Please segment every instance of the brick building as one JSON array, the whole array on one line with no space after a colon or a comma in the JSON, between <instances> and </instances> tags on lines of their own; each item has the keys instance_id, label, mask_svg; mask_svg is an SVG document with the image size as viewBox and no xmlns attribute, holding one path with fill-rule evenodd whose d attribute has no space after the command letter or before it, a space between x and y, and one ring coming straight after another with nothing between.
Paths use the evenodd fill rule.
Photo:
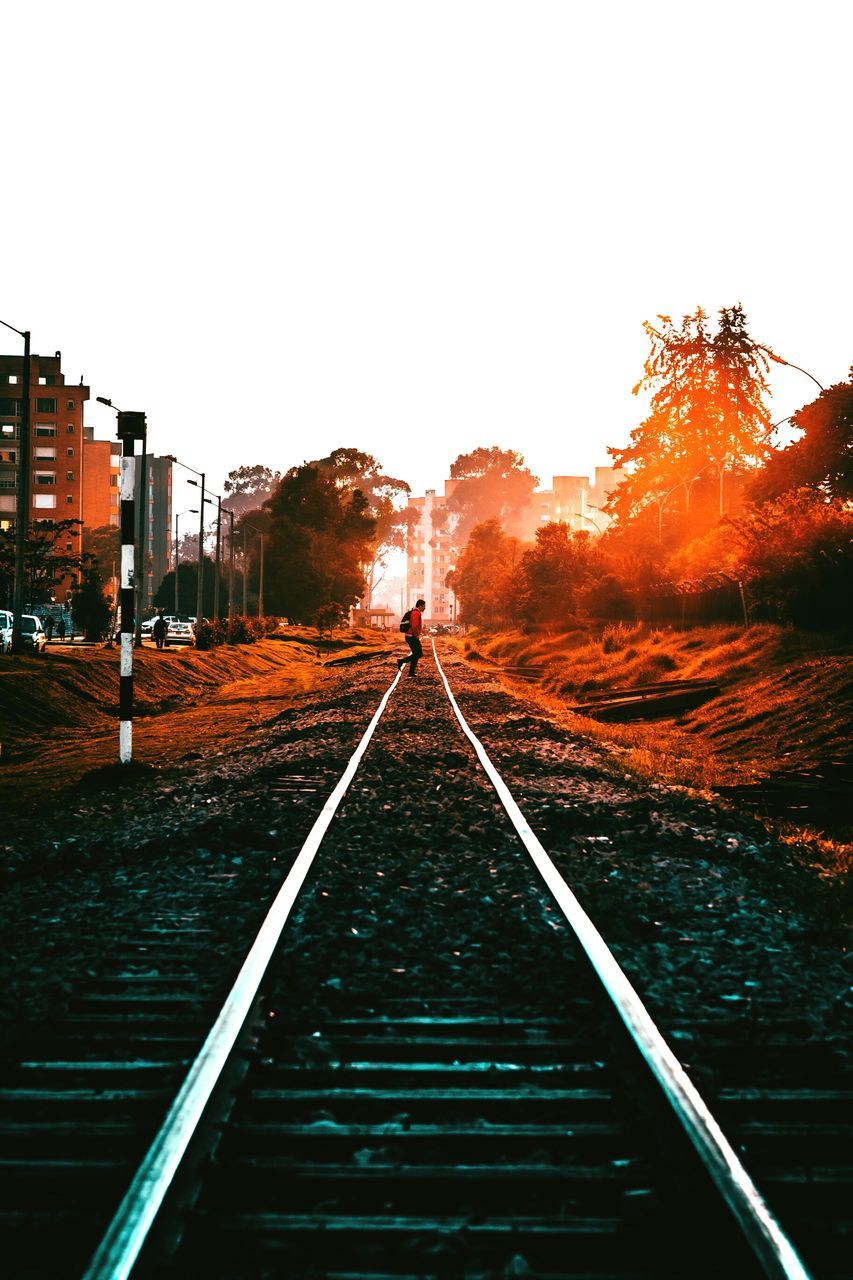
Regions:
<instances>
[{"instance_id":1,"label":"brick building","mask_svg":"<svg viewBox=\"0 0 853 1280\"><path fill-rule=\"evenodd\" d=\"M90 394L88 386L66 384L61 368L61 352L51 356L31 355L31 383L30 428L31 470L28 521L74 519L83 521L83 468L84 462L83 407ZM18 464L19 460L23 355L0 355L0 527L13 528L16 516ZM78 554L82 524L69 531L64 541L64 550ZM60 601L71 584L68 580L56 590Z\"/></svg>"},{"instance_id":2,"label":"brick building","mask_svg":"<svg viewBox=\"0 0 853 1280\"><path fill-rule=\"evenodd\" d=\"M85 528L92 529L108 526L118 527L120 520L120 466L122 447L120 440L95 440L93 427L83 427L83 516Z\"/></svg>"}]
</instances>

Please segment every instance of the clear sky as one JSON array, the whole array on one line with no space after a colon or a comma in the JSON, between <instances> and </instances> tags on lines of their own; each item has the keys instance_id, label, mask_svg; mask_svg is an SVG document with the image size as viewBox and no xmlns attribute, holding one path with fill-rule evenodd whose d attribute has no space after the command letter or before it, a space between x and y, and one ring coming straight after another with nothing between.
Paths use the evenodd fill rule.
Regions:
<instances>
[{"instance_id":1,"label":"clear sky","mask_svg":"<svg viewBox=\"0 0 853 1280\"><path fill-rule=\"evenodd\" d=\"M261 462L279 470L347 444L365 449L419 491L440 486L455 455L482 444L519 448L542 481L606 464L606 444L623 444L643 409L631 395L646 353L643 319L742 302L753 335L827 384L845 379L853 357L850 173L852 6L832 0L607 3L303 2L50 2L4 5L0 318L32 331L35 351L62 350L65 374L125 408L147 411L152 452L172 452L220 485L231 467ZM772 415L782 419L818 391L800 372L774 368ZM86 418L102 438L115 430L110 412L94 404Z\"/></svg>"}]
</instances>

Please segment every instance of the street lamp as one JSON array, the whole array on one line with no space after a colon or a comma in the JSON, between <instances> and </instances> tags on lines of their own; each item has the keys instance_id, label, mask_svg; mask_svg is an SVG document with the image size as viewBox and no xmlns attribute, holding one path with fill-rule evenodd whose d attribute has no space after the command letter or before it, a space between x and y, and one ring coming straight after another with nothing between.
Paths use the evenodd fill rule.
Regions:
<instances>
[{"instance_id":1,"label":"street lamp","mask_svg":"<svg viewBox=\"0 0 853 1280\"><path fill-rule=\"evenodd\" d=\"M265 534L255 526L244 520L242 524L243 536L243 615L247 617L247 579L246 558L247 554L246 545L246 528L251 529L259 535L260 548L259 565L259 584L258 617L264 617L263 602L264 574L264 548Z\"/></svg>"},{"instance_id":2,"label":"street lamp","mask_svg":"<svg viewBox=\"0 0 853 1280\"><path fill-rule=\"evenodd\" d=\"M200 472L177 459L174 455L163 455L166 459L174 464L178 465L200 477L200 482L193 480L187 480L188 484L201 489L200 504L198 509L200 514L199 531L198 566L197 601L197 626L201 623L203 616L203 551L204 529L205 479L205 472Z\"/></svg>"},{"instance_id":3,"label":"street lamp","mask_svg":"<svg viewBox=\"0 0 853 1280\"><path fill-rule=\"evenodd\" d=\"M801 367L779 356L769 348L761 344L756 344L771 360L782 365L793 368L802 373L809 378L818 386L821 391L826 390L813 374Z\"/></svg>"},{"instance_id":4,"label":"street lamp","mask_svg":"<svg viewBox=\"0 0 853 1280\"><path fill-rule=\"evenodd\" d=\"M230 518L229 541L229 570L228 593L228 620L231 621L233 614L233 592L234 570L234 528L235 512L231 509L220 507L220 516L223 511Z\"/></svg>"},{"instance_id":5,"label":"street lamp","mask_svg":"<svg viewBox=\"0 0 853 1280\"><path fill-rule=\"evenodd\" d=\"M179 576L178 572L179 562L179 517L188 514L198 514L198 509L191 508L175 514L174 564L174 575L175 581L174 585L175 607L175 613L179 614Z\"/></svg>"},{"instance_id":6,"label":"street lamp","mask_svg":"<svg viewBox=\"0 0 853 1280\"><path fill-rule=\"evenodd\" d=\"M21 331L4 321L0 321L5 326L24 338L22 397L18 443L18 474L16 500L15 559L13 603L12 652L19 653L23 651L21 621L24 610L24 575L26 538L29 526L30 472L31 468L30 429L30 384L31 378L30 331Z\"/></svg>"}]
</instances>

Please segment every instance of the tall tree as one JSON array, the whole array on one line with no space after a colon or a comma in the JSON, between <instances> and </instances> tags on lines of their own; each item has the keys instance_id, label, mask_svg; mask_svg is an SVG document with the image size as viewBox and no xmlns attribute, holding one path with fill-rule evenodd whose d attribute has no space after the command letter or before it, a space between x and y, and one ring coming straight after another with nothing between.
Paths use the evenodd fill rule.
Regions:
<instances>
[{"instance_id":1,"label":"tall tree","mask_svg":"<svg viewBox=\"0 0 853 1280\"><path fill-rule=\"evenodd\" d=\"M519 575L518 608L525 620L531 623L557 623L569 620L576 613L579 593L599 571L600 551L589 532L572 532L566 524L553 522L536 529L536 545L522 555Z\"/></svg>"},{"instance_id":2,"label":"tall tree","mask_svg":"<svg viewBox=\"0 0 853 1280\"><path fill-rule=\"evenodd\" d=\"M322 605L335 601L347 607L363 595L365 588L364 566L369 562L375 538L376 523L370 514L368 501L360 489L340 487L329 472L308 464L290 469L266 507L269 514L269 530L265 564L265 608L270 611L308 622Z\"/></svg>"},{"instance_id":3,"label":"tall tree","mask_svg":"<svg viewBox=\"0 0 853 1280\"><path fill-rule=\"evenodd\" d=\"M725 473L755 466L766 455L769 417L766 405L768 360L763 348L748 336L745 314L739 304L720 310L717 334L710 334L706 313L700 307L676 326L669 316L659 316L657 325L645 321L644 328L651 344L642 377L632 391L651 391L650 413L632 433L627 447L608 449L615 465L626 470L626 477L609 499L608 510L621 524L633 520L645 509L655 509L658 531L662 537L665 519L679 506L689 514L694 485L714 474L718 483L717 515L723 514Z\"/></svg>"},{"instance_id":4,"label":"tall tree","mask_svg":"<svg viewBox=\"0 0 853 1280\"><path fill-rule=\"evenodd\" d=\"M77 551L67 549L69 537L75 535L81 521L71 518L60 520L38 520L29 525L24 548L24 563L27 601L33 606L50 600L56 587L64 580L80 572L81 556ZM11 598L15 559L15 530L0 530L0 599Z\"/></svg>"},{"instance_id":5,"label":"tall tree","mask_svg":"<svg viewBox=\"0 0 853 1280\"><path fill-rule=\"evenodd\" d=\"M524 456L514 450L492 447L479 447L470 453L459 455L451 466L450 475L454 483L447 505L456 522L454 540L458 546L463 546L475 525L494 519L509 528L530 501L538 480L524 464Z\"/></svg>"},{"instance_id":6,"label":"tall tree","mask_svg":"<svg viewBox=\"0 0 853 1280\"><path fill-rule=\"evenodd\" d=\"M460 617L465 623L490 627L505 623L513 617L521 546L518 539L505 534L499 521L493 518L474 527L460 556L455 569L448 573L446 583L454 592L460 604Z\"/></svg>"},{"instance_id":7,"label":"tall tree","mask_svg":"<svg viewBox=\"0 0 853 1280\"><path fill-rule=\"evenodd\" d=\"M108 631L110 623L110 607L104 594L102 575L98 562L91 554L83 554L82 561L80 583L74 595L73 612L75 626L81 628L87 641L96 641L104 638Z\"/></svg>"},{"instance_id":8,"label":"tall tree","mask_svg":"<svg viewBox=\"0 0 853 1280\"><path fill-rule=\"evenodd\" d=\"M250 510L258 508L272 496L281 480L281 474L262 464L257 464L250 466L244 466L231 470L223 486L223 492L227 497L226 506L233 510L236 515L242 515Z\"/></svg>"},{"instance_id":9,"label":"tall tree","mask_svg":"<svg viewBox=\"0 0 853 1280\"><path fill-rule=\"evenodd\" d=\"M348 492L359 490L367 500L369 514L375 523L374 545L369 560L365 565L368 605L374 590L384 575L388 554L395 549L405 550L407 536L411 528L411 516L404 503L410 492L410 486L403 480L389 476L382 471L381 465L373 455L351 448L339 447L326 457L307 464L331 476L339 488Z\"/></svg>"}]
</instances>

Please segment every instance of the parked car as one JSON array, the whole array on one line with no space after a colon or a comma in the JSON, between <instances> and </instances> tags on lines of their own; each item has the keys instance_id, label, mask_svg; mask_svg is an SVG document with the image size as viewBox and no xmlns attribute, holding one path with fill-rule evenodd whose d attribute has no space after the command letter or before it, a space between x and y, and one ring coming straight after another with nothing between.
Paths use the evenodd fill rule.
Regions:
<instances>
[{"instance_id":1,"label":"parked car","mask_svg":"<svg viewBox=\"0 0 853 1280\"><path fill-rule=\"evenodd\" d=\"M169 623L168 629L164 643L167 647L171 644L190 644L194 643L195 637L195 631L192 623L183 621L174 621Z\"/></svg>"},{"instance_id":2,"label":"parked car","mask_svg":"<svg viewBox=\"0 0 853 1280\"><path fill-rule=\"evenodd\" d=\"M36 653L43 653L47 645L46 636L39 618L34 615L21 615L21 631L22 645L24 650L30 649ZM4 653L11 652L13 631L11 617L8 613L9 625L0 630L0 649Z\"/></svg>"}]
</instances>

